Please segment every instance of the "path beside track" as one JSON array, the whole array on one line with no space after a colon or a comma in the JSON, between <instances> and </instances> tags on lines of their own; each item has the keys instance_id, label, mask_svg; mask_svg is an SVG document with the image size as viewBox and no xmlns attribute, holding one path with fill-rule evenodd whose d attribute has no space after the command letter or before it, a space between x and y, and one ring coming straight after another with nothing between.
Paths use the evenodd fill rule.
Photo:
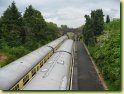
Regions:
<instances>
[{"instance_id":1,"label":"path beside track","mask_svg":"<svg viewBox=\"0 0 124 94\"><path fill-rule=\"evenodd\" d=\"M104 90L104 88L101 82L100 81L96 71L88 54L86 50L84 45L82 45L84 44L80 42L76 42L76 49L77 49L75 54L75 58L74 71L72 86L72 90Z\"/></svg>"}]
</instances>

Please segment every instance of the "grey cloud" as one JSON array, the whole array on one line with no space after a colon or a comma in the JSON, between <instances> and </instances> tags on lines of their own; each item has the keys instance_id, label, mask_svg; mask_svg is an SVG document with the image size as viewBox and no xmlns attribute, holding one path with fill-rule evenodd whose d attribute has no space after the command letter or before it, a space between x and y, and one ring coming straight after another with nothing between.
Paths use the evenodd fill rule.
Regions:
<instances>
[{"instance_id":1,"label":"grey cloud","mask_svg":"<svg viewBox=\"0 0 124 94\"><path fill-rule=\"evenodd\" d=\"M119 18L120 16L120 10L116 9L104 9L103 11L106 17L106 15L108 15L112 18Z\"/></svg>"},{"instance_id":2,"label":"grey cloud","mask_svg":"<svg viewBox=\"0 0 124 94\"><path fill-rule=\"evenodd\" d=\"M66 24L70 27L77 27L85 23L84 15L86 14L90 14L90 11L98 8L102 8L104 12L105 15L109 15L113 18L119 18L120 16L120 1L118 0L86 0L14 0L15 1L18 8L20 12L24 12L26 7L31 4L33 5L33 7L42 12L42 14L44 17L46 21L51 21L55 22L59 26L62 24ZM2 15L3 11L10 5L13 0L4 0L0 0L0 15Z\"/></svg>"}]
</instances>

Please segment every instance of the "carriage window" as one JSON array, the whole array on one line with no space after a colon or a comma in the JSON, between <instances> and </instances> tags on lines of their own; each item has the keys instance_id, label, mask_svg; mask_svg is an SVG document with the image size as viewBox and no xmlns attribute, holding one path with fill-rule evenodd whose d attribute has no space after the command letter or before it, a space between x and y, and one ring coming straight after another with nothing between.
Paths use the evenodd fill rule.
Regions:
<instances>
[{"instance_id":1,"label":"carriage window","mask_svg":"<svg viewBox=\"0 0 124 94\"><path fill-rule=\"evenodd\" d=\"M23 81L23 85L25 85L29 80L29 75L28 75L24 77Z\"/></svg>"},{"instance_id":2,"label":"carriage window","mask_svg":"<svg viewBox=\"0 0 124 94\"><path fill-rule=\"evenodd\" d=\"M31 71L32 75L33 77L36 72L36 69L35 68Z\"/></svg>"},{"instance_id":3,"label":"carriage window","mask_svg":"<svg viewBox=\"0 0 124 94\"><path fill-rule=\"evenodd\" d=\"M37 66L37 72L39 70L39 66Z\"/></svg>"},{"instance_id":4,"label":"carriage window","mask_svg":"<svg viewBox=\"0 0 124 94\"><path fill-rule=\"evenodd\" d=\"M43 62L41 62L40 65L41 68L43 63Z\"/></svg>"},{"instance_id":5,"label":"carriage window","mask_svg":"<svg viewBox=\"0 0 124 94\"><path fill-rule=\"evenodd\" d=\"M13 88L11 89L13 90L19 90L19 84L18 84Z\"/></svg>"},{"instance_id":6,"label":"carriage window","mask_svg":"<svg viewBox=\"0 0 124 94\"><path fill-rule=\"evenodd\" d=\"M19 85L18 83L15 87L15 90L19 90Z\"/></svg>"}]
</instances>

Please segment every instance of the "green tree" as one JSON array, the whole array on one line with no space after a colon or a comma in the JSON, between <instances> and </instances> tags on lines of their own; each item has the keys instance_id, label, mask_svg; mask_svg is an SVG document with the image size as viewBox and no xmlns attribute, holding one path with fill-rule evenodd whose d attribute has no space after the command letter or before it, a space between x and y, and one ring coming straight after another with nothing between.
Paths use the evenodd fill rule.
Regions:
<instances>
[{"instance_id":1,"label":"green tree","mask_svg":"<svg viewBox=\"0 0 124 94\"><path fill-rule=\"evenodd\" d=\"M15 4L15 2L11 2L13 3L8 7L6 11L5 10L2 17L1 18L1 22L0 20L1 26L0 25L1 29L0 31L1 33L1 38L5 38L3 39L9 44L7 45L14 47L12 46L17 46L21 44L21 36L20 38L21 28L20 28L22 25L22 19L21 14L18 10Z\"/></svg>"},{"instance_id":2,"label":"green tree","mask_svg":"<svg viewBox=\"0 0 124 94\"><path fill-rule=\"evenodd\" d=\"M53 40L57 38L58 36L58 29L57 25L52 22L48 22L50 23L47 23L47 36L49 40Z\"/></svg>"},{"instance_id":3,"label":"green tree","mask_svg":"<svg viewBox=\"0 0 124 94\"><path fill-rule=\"evenodd\" d=\"M106 23L109 23L110 22L110 18L108 14L106 17Z\"/></svg>"},{"instance_id":4,"label":"green tree","mask_svg":"<svg viewBox=\"0 0 124 94\"><path fill-rule=\"evenodd\" d=\"M61 25L61 30L65 32L63 33L66 34L68 30L68 29L67 25Z\"/></svg>"},{"instance_id":5,"label":"green tree","mask_svg":"<svg viewBox=\"0 0 124 94\"><path fill-rule=\"evenodd\" d=\"M37 10L32 7L32 5L29 5L27 9L26 7L26 9L23 16L24 27L24 31L22 35L23 35L27 36L22 38L26 41L26 46L29 46L30 49L30 47L34 48L32 47L37 47L38 45L38 43L43 44L45 44L46 36L48 35L45 35L47 28L46 23L43 17L40 12L40 11Z\"/></svg>"},{"instance_id":6,"label":"green tree","mask_svg":"<svg viewBox=\"0 0 124 94\"><path fill-rule=\"evenodd\" d=\"M84 26L83 29L84 43L85 41L86 45L94 45L95 44L95 40L94 33L92 30L93 28L92 27L92 23L91 25L92 21L89 15L85 15L84 17L86 18L86 21Z\"/></svg>"},{"instance_id":7,"label":"green tree","mask_svg":"<svg viewBox=\"0 0 124 94\"><path fill-rule=\"evenodd\" d=\"M95 45L96 41L96 36L100 35L102 32L104 28L104 18L102 17L104 17L102 9L96 9L98 10L91 11L91 18L89 15L85 15L86 22L85 23L85 24L83 28L83 35L84 41L86 44L87 45Z\"/></svg>"},{"instance_id":8,"label":"green tree","mask_svg":"<svg viewBox=\"0 0 124 94\"><path fill-rule=\"evenodd\" d=\"M102 9L96 9L98 10L91 11L91 16L92 24L91 22L93 30L93 31L95 35L97 35L101 34L104 28L104 18L102 17L104 17Z\"/></svg>"},{"instance_id":9,"label":"green tree","mask_svg":"<svg viewBox=\"0 0 124 94\"><path fill-rule=\"evenodd\" d=\"M40 32L45 30L46 28L46 24L45 20L44 20L42 15L41 15L40 11L36 10L30 5L28 8L26 8L23 18L24 22L26 27L28 27L27 31L31 31L29 32L32 33L36 34Z\"/></svg>"},{"instance_id":10,"label":"green tree","mask_svg":"<svg viewBox=\"0 0 124 94\"><path fill-rule=\"evenodd\" d=\"M2 36L1 26L2 22L1 24L1 16L0 19L0 40Z\"/></svg>"}]
</instances>

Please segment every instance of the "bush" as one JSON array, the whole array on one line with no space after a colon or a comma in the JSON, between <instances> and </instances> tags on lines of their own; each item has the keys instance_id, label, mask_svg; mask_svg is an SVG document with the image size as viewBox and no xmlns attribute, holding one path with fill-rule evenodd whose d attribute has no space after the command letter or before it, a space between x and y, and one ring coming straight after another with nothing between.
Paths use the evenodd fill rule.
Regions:
<instances>
[{"instance_id":1,"label":"bush","mask_svg":"<svg viewBox=\"0 0 124 94\"><path fill-rule=\"evenodd\" d=\"M7 57L7 59L0 62L2 67L3 66L4 66L8 64L22 56L30 52L30 51L26 49L26 48L22 46L10 48L9 46L4 46L1 51L5 53Z\"/></svg>"},{"instance_id":2,"label":"bush","mask_svg":"<svg viewBox=\"0 0 124 94\"><path fill-rule=\"evenodd\" d=\"M105 31L101 35L97 37L97 41L98 43L94 46L92 46L88 47L89 50L96 63L104 76L105 79L108 83L109 87L113 87L114 88L110 88L108 89L116 90L120 90L121 85L120 80L120 73L121 75L120 70L121 72L120 68L120 64L121 66L120 61L120 20L113 20L112 22L105 24Z\"/></svg>"}]
</instances>

